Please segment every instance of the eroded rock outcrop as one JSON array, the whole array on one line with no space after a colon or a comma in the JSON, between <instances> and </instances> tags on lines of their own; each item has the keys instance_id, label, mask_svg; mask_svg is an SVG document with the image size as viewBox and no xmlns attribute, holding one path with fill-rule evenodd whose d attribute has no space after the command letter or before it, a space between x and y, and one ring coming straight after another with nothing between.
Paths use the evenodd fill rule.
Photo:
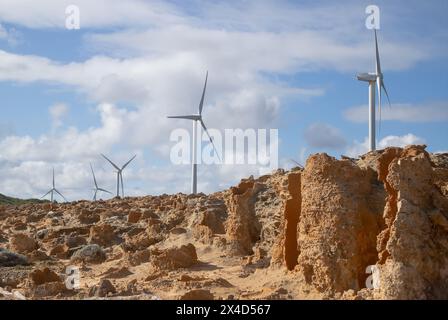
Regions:
<instances>
[{"instance_id":1,"label":"eroded rock outcrop","mask_svg":"<svg viewBox=\"0 0 448 320\"><path fill-rule=\"evenodd\" d=\"M260 226L256 218L254 206L256 194L260 191L263 186L257 182L256 183L253 178L241 182L238 187L232 187L226 200L229 214L225 225L227 244L230 251L235 254L247 255L253 253L253 246L260 236Z\"/></svg>"},{"instance_id":2,"label":"eroded rock outcrop","mask_svg":"<svg viewBox=\"0 0 448 320\"><path fill-rule=\"evenodd\" d=\"M375 263L377 259L376 242L376 237L379 231L382 212L376 211L371 205L376 190L372 187L376 178L373 171L369 169L361 169L349 160L337 160L325 154L317 154L309 158L302 176L302 195L300 219L298 226L297 239L300 253L297 268L303 275L306 282L321 291L332 294L350 289L358 290L364 286L366 276L365 271L367 266Z\"/></svg>"}]
</instances>

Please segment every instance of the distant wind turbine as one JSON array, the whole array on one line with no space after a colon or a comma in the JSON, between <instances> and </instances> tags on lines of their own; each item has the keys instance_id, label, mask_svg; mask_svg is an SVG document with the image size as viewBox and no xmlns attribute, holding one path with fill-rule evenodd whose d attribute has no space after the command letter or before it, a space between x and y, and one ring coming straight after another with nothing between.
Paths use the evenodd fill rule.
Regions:
<instances>
[{"instance_id":1,"label":"distant wind turbine","mask_svg":"<svg viewBox=\"0 0 448 320\"><path fill-rule=\"evenodd\" d=\"M98 187L98 186L94 171L92 164L90 162L90 165L94 182L94 187L95 185L94 192L93 201L96 201L97 199L97 195L99 191L111 194L113 194L107 190Z\"/></svg>"},{"instance_id":2,"label":"distant wind turbine","mask_svg":"<svg viewBox=\"0 0 448 320\"><path fill-rule=\"evenodd\" d=\"M203 107L208 78L208 70L207 72L201 100L199 106L199 110L198 114L182 116L168 116L168 118L173 119L184 119L193 121L193 132L192 155L192 170L191 191L192 195L197 193L197 147L198 149L197 142L197 127L199 122L207 134L214 149L218 157L220 157L216 149L212 139L209 133L207 128L204 123L202 116Z\"/></svg>"},{"instance_id":3,"label":"distant wind turbine","mask_svg":"<svg viewBox=\"0 0 448 320\"><path fill-rule=\"evenodd\" d=\"M378 91L379 99L378 103L379 105L379 111L380 123L381 121L381 106L382 90L384 90L390 106L390 101L388 93L384 83L380 60L378 45L377 33L375 28L374 32L375 38L376 60L376 73L362 73L357 75L357 79L361 81L369 82L369 150L372 151L376 150L376 133L375 120L376 122L375 113L375 83Z\"/></svg>"},{"instance_id":4,"label":"distant wind turbine","mask_svg":"<svg viewBox=\"0 0 448 320\"><path fill-rule=\"evenodd\" d=\"M100 155L107 160L117 171L117 197L121 196L120 195L120 182L121 184L122 197L124 197L124 188L122 172L136 157L136 155L135 155L127 162L120 168L115 164L108 158L103 154Z\"/></svg>"},{"instance_id":5,"label":"distant wind turbine","mask_svg":"<svg viewBox=\"0 0 448 320\"><path fill-rule=\"evenodd\" d=\"M48 194L51 194L51 203L55 202L54 201L54 193L56 193L61 196L64 200L66 203L67 201L67 199L56 189L55 184L55 176L54 167L52 173L53 174L52 179L52 189L45 194L41 199L45 198Z\"/></svg>"}]
</instances>

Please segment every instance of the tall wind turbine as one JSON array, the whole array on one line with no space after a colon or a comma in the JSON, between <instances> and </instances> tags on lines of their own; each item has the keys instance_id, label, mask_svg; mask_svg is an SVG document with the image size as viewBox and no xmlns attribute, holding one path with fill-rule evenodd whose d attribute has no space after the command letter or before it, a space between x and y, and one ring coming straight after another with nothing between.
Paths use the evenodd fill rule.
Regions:
<instances>
[{"instance_id":1,"label":"tall wind turbine","mask_svg":"<svg viewBox=\"0 0 448 320\"><path fill-rule=\"evenodd\" d=\"M67 200L55 187L55 176L54 167L52 173L53 174L52 179L52 189L45 194L41 199L46 197L49 194L51 194L51 203L55 202L54 201L54 193L56 193L61 196L64 200L66 203L67 201Z\"/></svg>"},{"instance_id":2,"label":"tall wind turbine","mask_svg":"<svg viewBox=\"0 0 448 320\"><path fill-rule=\"evenodd\" d=\"M199 110L198 114L189 115L183 116L168 116L168 118L175 119L184 119L193 121L193 132L192 155L192 170L191 191L192 195L197 193L197 149L201 147L197 145L197 133L198 121L207 134L214 149L219 158L219 156L212 139L209 133L207 128L204 123L202 116L203 107L208 78L208 70L207 72L205 82L202 95L199 106Z\"/></svg>"},{"instance_id":3,"label":"tall wind turbine","mask_svg":"<svg viewBox=\"0 0 448 320\"><path fill-rule=\"evenodd\" d=\"M376 120L375 111L375 90L378 89L378 94L379 116L381 122L381 106L382 90L384 90L390 106L390 101L388 93L384 83L380 60L378 45L377 33L375 28L374 32L375 38L376 60L376 73L362 73L357 75L357 79L361 81L369 82L369 150L372 151L376 150L376 129L375 124Z\"/></svg>"},{"instance_id":4,"label":"tall wind turbine","mask_svg":"<svg viewBox=\"0 0 448 320\"><path fill-rule=\"evenodd\" d=\"M107 190L98 187L98 186L94 171L92 164L90 162L90 165L94 182L94 187L95 185L94 192L93 201L96 201L97 199L97 195L99 191L111 194L113 194Z\"/></svg>"},{"instance_id":5,"label":"tall wind turbine","mask_svg":"<svg viewBox=\"0 0 448 320\"><path fill-rule=\"evenodd\" d=\"M120 168L115 164L108 158L105 155L101 154L103 158L105 158L117 171L117 197L121 196L120 195L120 182L121 184L122 197L124 197L124 188L122 172L136 157L136 155L135 155L127 162Z\"/></svg>"}]
</instances>

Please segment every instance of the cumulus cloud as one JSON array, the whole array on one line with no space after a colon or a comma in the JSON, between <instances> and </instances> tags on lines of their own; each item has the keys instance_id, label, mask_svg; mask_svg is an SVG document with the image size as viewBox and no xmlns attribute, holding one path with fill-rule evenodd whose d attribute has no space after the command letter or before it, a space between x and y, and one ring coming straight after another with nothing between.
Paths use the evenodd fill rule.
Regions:
<instances>
[{"instance_id":1,"label":"cumulus cloud","mask_svg":"<svg viewBox=\"0 0 448 320\"><path fill-rule=\"evenodd\" d=\"M98 111L101 116L101 126L90 128L84 131L80 131L74 127L70 127L56 135L46 134L36 137L11 135L6 137L0 141L0 160L17 162L24 161L70 161L83 159L87 159L97 156L99 152L105 152L111 149L114 144L119 143L122 137L123 119L122 117L123 113L112 105L104 104L98 106Z\"/></svg>"},{"instance_id":2,"label":"cumulus cloud","mask_svg":"<svg viewBox=\"0 0 448 320\"><path fill-rule=\"evenodd\" d=\"M382 115L381 119L384 121L417 122L441 122L448 121L448 101L443 102L431 102L419 104L393 104L390 108L386 104L382 109ZM345 110L344 115L347 120L357 123L364 123L368 121L368 105L364 105Z\"/></svg>"},{"instance_id":3,"label":"cumulus cloud","mask_svg":"<svg viewBox=\"0 0 448 320\"><path fill-rule=\"evenodd\" d=\"M305 139L309 147L322 149L326 148L331 149L340 149L346 146L346 141L339 129L327 124L321 123L314 123L307 128L304 134Z\"/></svg>"},{"instance_id":4,"label":"cumulus cloud","mask_svg":"<svg viewBox=\"0 0 448 320\"><path fill-rule=\"evenodd\" d=\"M411 133L401 136L395 136L393 135L387 136L380 140L377 146L378 149L383 149L389 147L404 147L408 145L419 144L425 144L425 139L417 136ZM346 149L346 155L353 157L357 157L368 152L369 150L369 141L367 136L362 143L356 141Z\"/></svg>"}]
</instances>

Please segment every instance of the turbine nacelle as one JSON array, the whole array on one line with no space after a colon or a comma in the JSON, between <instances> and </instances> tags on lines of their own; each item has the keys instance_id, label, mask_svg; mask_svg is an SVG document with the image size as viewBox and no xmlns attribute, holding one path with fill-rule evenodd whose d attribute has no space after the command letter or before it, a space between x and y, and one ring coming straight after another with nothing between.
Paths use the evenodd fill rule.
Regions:
<instances>
[{"instance_id":1,"label":"turbine nacelle","mask_svg":"<svg viewBox=\"0 0 448 320\"><path fill-rule=\"evenodd\" d=\"M377 80L378 76L376 74L372 73L361 73L357 75L357 79L360 81L371 82L375 82Z\"/></svg>"}]
</instances>

